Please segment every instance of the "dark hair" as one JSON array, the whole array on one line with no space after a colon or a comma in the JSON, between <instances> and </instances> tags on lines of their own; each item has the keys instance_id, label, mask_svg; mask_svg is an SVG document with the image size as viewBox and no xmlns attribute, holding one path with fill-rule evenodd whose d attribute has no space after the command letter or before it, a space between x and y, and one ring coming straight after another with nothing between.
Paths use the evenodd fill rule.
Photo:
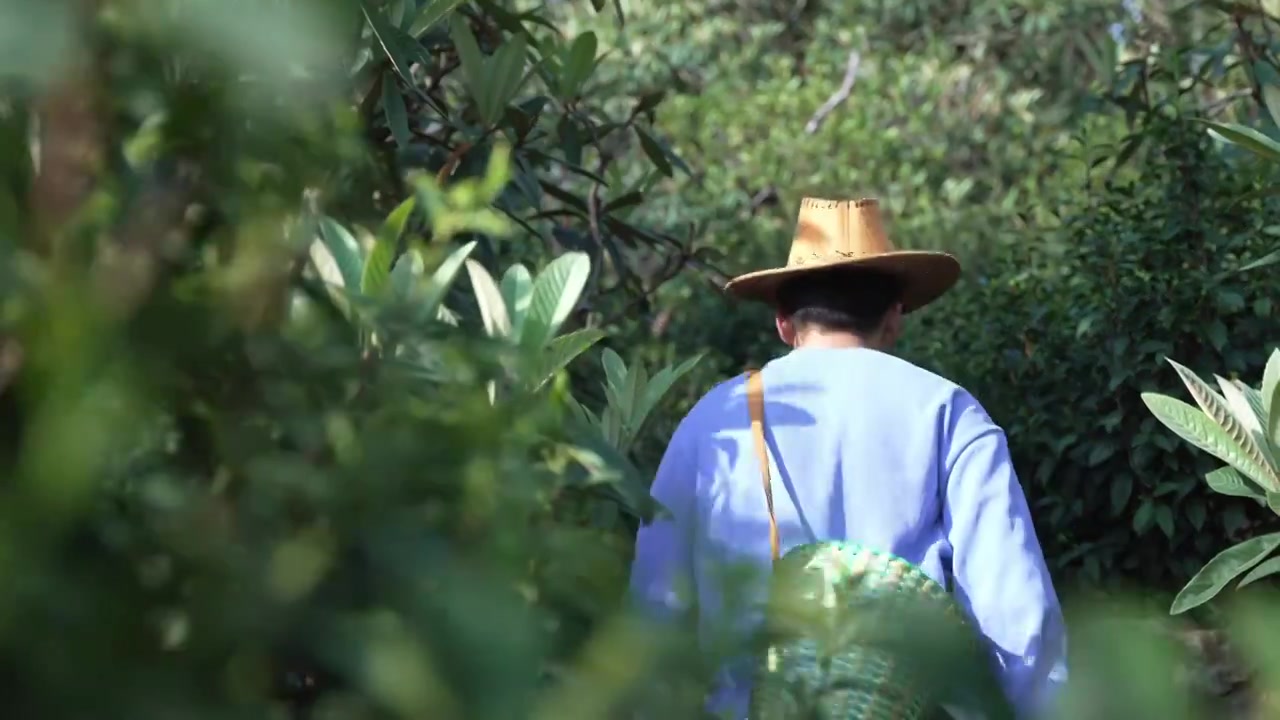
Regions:
<instances>
[{"instance_id":1,"label":"dark hair","mask_svg":"<svg viewBox=\"0 0 1280 720\"><path fill-rule=\"evenodd\" d=\"M880 326L889 310L901 300L903 284L900 278L888 272L863 268L833 268L803 275L784 282L777 291L777 309L798 327L815 326L830 330L850 332L862 335L873 332Z\"/></svg>"}]
</instances>

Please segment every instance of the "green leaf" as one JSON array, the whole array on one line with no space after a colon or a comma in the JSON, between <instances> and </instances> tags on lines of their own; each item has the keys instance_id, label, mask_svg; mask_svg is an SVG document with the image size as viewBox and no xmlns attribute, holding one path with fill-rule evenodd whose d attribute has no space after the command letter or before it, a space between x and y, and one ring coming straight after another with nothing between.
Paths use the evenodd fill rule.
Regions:
<instances>
[{"instance_id":1,"label":"green leaf","mask_svg":"<svg viewBox=\"0 0 1280 720\"><path fill-rule=\"evenodd\" d=\"M644 153L661 173L669 178L673 176L673 168L663 148L652 136L639 125L635 125L633 128L639 140Z\"/></svg>"},{"instance_id":2,"label":"green leaf","mask_svg":"<svg viewBox=\"0 0 1280 720\"><path fill-rule=\"evenodd\" d=\"M1181 438L1198 448L1211 454L1238 469L1266 489L1274 489L1267 470L1247 455L1236 440L1204 414L1192 406L1172 398L1152 393L1143 393L1142 400L1157 419Z\"/></svg>"},{"instance_id":3,"label":"green leaf","mask_svg":"<svg viewBox=\"0 0 1280 720\"><path fill-rule=\"evenodd\" d=\"M1132 519L1132 526L1135 533L1142 536L1150 528L1153 521L1154 508L1151 500L1145 499L1139 506Z\"/></svg>"},{"instance_id":4,"label":"green leaf","mask_svg":"<svg viewBox=\"0 0 1280 720\"><path fill-rule=\"evenodd\" d=\"M590 261L587 255L581 252L570 252L553 259L534 280L529 307L521 340L522 345L531 349L543 348L554 336L576 306L590 276Z\"/></svg>"},{"instance_id":5,"label":"green leaf","mask_svg":"<svg viewBox=\"0 0 1280 720\"><path fill-rule=\"evenodd\" d=\"M647 417L661 401L677 381L695 367L702 359L704 355L700 354L674 367L667 367L658 372L647 384L642 395L639 399L639 404L635 411L636 423L635 431L639 431Z\"/></svg>"},{"instance_id":6,"label":"green leaf","mask_svg":"<svg viewBox=\"0 0 1280 720\"><path fill-rule=\"evenodd\" d=\"M388 126L397 145L401 149L405 149L409 146L411 138L406 107L398 85L392 73L386 73L382 79L383 101L383 106Z\"/></svg>"},{"instance_id":7,"label":"green leaf","mask_svg":"<svg viewBox=\"0 0 1280 720\"><path fill-rule=\"evenodd\" d=\"M602 354L602 364L606 377L606 385L616 393L620 393L626 385L628 371L625 362L612 348L606 348Z\"/></svg>"},{"instance_id":8,"label":"green leaf","mask_svg":"<svg viewBox=\"0 0 1280 720\"><path fill-rule=\"evenodd\" d=\"M360 2L362 12L375 38L391 63L392 67L408 87L414 87L410 68L412 64L411 59L405 48L401 47L398 36L393 28L388 25L380 13L370 8L367 2Z\"/></svg>"},{"instance_id":9,"label":"green leaf","mask_svg":"<svg viewBox=\"0 0 1280 720\"><path fill-rule=\"evenodd\" d=\"M1262 88L1262 92L1264 103L1273 122L1280 127L1280 88L1273 85L1267 85Z\"/></svg>"},{"instance_id":10,"label":"green leaf","mask_svg":"<svg viewBox=\"0 0 1280 720\"><path fill-rule=\"evenodd\" d=\"M524 34L513 36L496 51L488 64L487 71L488 76L484 102L480 104L481 117L487 124L492 126L502 119L508 105L516 95L525 78L524 68L526 60L527 42Z\"/></svg>"},{"instance_id":11,"label":"green leaf","mask_svg":"<svg viewBox=\"0 0 1280 720\"><path fill-rule=\"evenodd\" d=\"M536 391L553 378L556 374L593 345L606 336L605 332L596 328L585 328L554 338L547 346L541 358L541 362L532 379L532 389Z\"/></svg>"},{"instance_id":12,"label":"green leaf","mask_svg":"<svg viewBox=\"0 0 1280 720\"><path fill-rule=\"evenodd\" d=\"M448 255L436 270L433 275L423 302L423 315L429 319L435 319L439 317L444 309L442 303L463 265L477 246L477 241L472 241L458 248Z\"/></svg>"},{"instance_id":13,"label":"green leaf","mask_svg":"<svg viewBox=\"0 0 1280 720\"><path fill-rule=\"evenodd\" d=\"M486 116L482 103L484 98L489 95L486 60L482 53L465 17L459 14L453 14L450 18L450 33L458 56L468 92L477 105L482 117Z\"/></svg>"},{"instance_id":14,"label":"green leaf","mask_svg":"<svg viewBox=\"0 0 1280 720\"><path fill-rule=\"evenodd\" d=\"M1173 538L1174 526L1172 510L1169 506L1165 505L1156 506L1154 514L1155 521L1167 538Z\"/></svg>"},{"instance_id":15,"label":"green leaf","mask_svg":"<svg viewBox=\"0 0 1280 720\"><path fill-rule=\"evenodd\" d=\"M1280 144L1256 130L1242 125L1201 120L1199 121L1208 125L1211 133L1232 144L1238 145L1263 158L1272 161L1280 161Z\"/></svg>"},{"instance_id":16,"label":"green leaf","mask_svg":"<svg viewBox=\"0 0 1280 720\"><path fill-rule=\"evenodd\" d=\"M491 337L508 338L512 336L511 323L502 294L491 275L483 265L469 258L466 262L466 268L471 281L486 333Z\"/></svg>"},{"instance_id":17,"label":"green leaf","mask_svg":"<svg viewBox=\"0 0 1280 720\"><path fill-rule=\"evenodd\" d=\"M409 35L415 38L419 38L442 18L462 4L466 0L430 0L426 6L421 9L411 24L408 31Z\"/></svg>"},{"instance_id":18,"label":"green leaf","mask_svg":"<svg viewBox=\"0 0 1280 720\"><path fill-rule=\"evenodd\" d=\"M1261 501L1265 499L1265 492L1249 481L1233 468L1228 466L1211 472L1205 475L1205 480L1214 491L1224 495L1249 498Z\"/></svg>"},{"instance_id":19,"label":"green leaf","mask_svg":"<svg viewBox=\"0 0 1280 720\"><path fill-rule=\"evenodd\" d=\"M1267 560L1257 566L1242 578L1240 582L1237 584L1236 589L1240 589L1257 581L1276 574L1280 571L1280 557L1276 557Z\"/></svg>"},{"instance_id":20,"label":"green leaf","mask_svg":"<svg viewBox=\"0 0 1280 720\"><path fill-rule=\"evenodd\" d=\"M1277 249L1260 258L1254 260L1240 267L1236 272L1247 272L1259 269L1280 263L1280 249Z\"/></svg>"},{"instance_id":21,"label":"green leaf","mask_svg":"<svg viewBox=\"0 0 1280 720\"><path fill-rule=\"evenodd\" d=\"M524 321L531 303L532 291L532 280L528 269L521 264L517 263L509 267L504 274L500 285L503 298L511 320L513 338L519 339L522 335Z\"/></svg>"},{"instance_id":22,"label":"green leaf","mask_svg":"<svg viewBox=\"0 0 1280 720\"><path fill-rule=\"evenodd\" d=\"M1207 516L1207 512L1205 504L1199 497L1189 499L1186 511L1187 516L1192 526L1197 532L1203 529Z\"/></svg>"},{"instance_id":23,"label":"green leaf","mask_svg":"<svg viewBox=\"0 0 1280 720\"><path fill-rule=\"evenodd\" d=\"M1230 581L1262 561L1280 545L1280 533L1272 533L1244 541L1220 553L1208 562L1188 583L1178 594L1171 607L1170 614L1177 615L1199 606L1216 596Z\"/></svg>"},{"instance_id":24,"label":"green leaf","mask_svg":"<svg viewBox=\"0 0 1280 720\"><path fill-rule=\"evenodd\" d=\"M1270 443L1276 447L1280 447L1280 349L1275 349L1269 358L1264 370L1262 386L1260 392L1263 401L1267 425L1267 435Z\"/></svg>"},{"instance_id":25,"label":"green leaf","mask_svg":"<svg viewBox=\"0 0 1280 720\"><path fill-rule=\"evenodd\" d=\"M1132 476L1127 473L1121 473L1111 484L1110 496L1112 513L1119 514L1123 508L1127 505L1132 494L1133 480Z\"/></svg>"},{"instance_id":26,"label":"green leaf","mask_svg":"<svg viewBox=\"0 0 1280 720\"><path fill-rule=\"evenodd\" d=\"M577 97L594 66L598 45L597 37L594 32L587 31L577 36L567 51L562 66L560 77L560 92L563 99L569 100Z\"/></svg>"},{"instance_id":27,"label":"green leaf","mask_svg":"<svg viewBox=\"0 0 1280 720\"><path fill-rule=\"evenodd\" d=\"M401 236L415 207L414 197L410 196L391 212L378 233L373 249L366 262L360 285L360 289L363 294L371 296L377 295L386 286Z\"/></svg>"},{"instance_id":28,"label":"green leaf","mask_svg":"<svg viewBox=\"0 0 1280 720\"><path fill-rule=\"evenodd\" d=\"M417 280L425 273L424 263L420 254L415 250L410 250L399 257L395 263L390 276L393 295L397 298L404 299L409 297Z\"/></svg>"},{"instance_id":29,"label":"green leaf","mask_svg":"<svg viewBox=\"0 0 1280 720\"><path fill-rule=\"evenodd\" d=\"M334 259L341 277L343 287L350 290L358 290L361 284L361 276L364 263L360 247L354 236L340 224L328 216L319 218L320 239Z\"/></svg>"}]
</instances>

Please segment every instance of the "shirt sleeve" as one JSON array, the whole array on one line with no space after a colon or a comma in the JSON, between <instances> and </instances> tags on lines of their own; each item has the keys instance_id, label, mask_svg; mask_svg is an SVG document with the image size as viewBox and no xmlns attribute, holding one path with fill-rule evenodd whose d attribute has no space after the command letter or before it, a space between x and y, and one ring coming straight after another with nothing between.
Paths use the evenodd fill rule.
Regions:
<instances>
[{"instance_id":1,"label":"shirt sleeve","mask_svg":"<svg viewBox=\"0 0 1280 720\"><path fill-rule=\"evenodd\" d=\"M641 526L637 535L629 586L631 600L640 612L655 619L668 620L686 619L693 605L694 582L692 542L696 511L696 456L686 423L682 423L675 433L661 461L650 491L651 496L662 507L651 521Z\"/></svg>"},{"instance_id":2,"label":"shirt sleeve","mask_svg":"<svg viewBox=\"0 0 1280 720\"><path fill-rule=\"evenodd\" d=\"M1030 516L1028 505L1012 464L1005 435L973 397L961 392L952 406L950 444L946 455L944 524L951 550L952 571L957 599L968 611L993 652L1003 688L1018 717L1036 717L1043 713L1067 678L1065 623Z\"/></svg>"}]
</instances>

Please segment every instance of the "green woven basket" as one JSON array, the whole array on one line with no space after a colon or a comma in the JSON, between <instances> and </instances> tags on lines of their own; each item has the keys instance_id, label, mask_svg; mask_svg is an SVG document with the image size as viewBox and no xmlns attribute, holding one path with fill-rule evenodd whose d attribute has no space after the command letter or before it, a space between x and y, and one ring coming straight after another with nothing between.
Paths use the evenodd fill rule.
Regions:
<instances>
[{"instance_id":1,"label":"green woven basket","mask_svg":"<svg viewBox=\"0 0 1280 720\"><path fill-rule=\"evenodd\" d=\"M935 716L946 690L938 687L937 674L956 661L984 664L975 636L952 596L920 568L903 559L853 543L827 542L802 545L785 554L775 566L766 626L766 648L757 666L749 720L794 720L816 718L828 720L919 720ZM935 650L948 642L946 651Z\"/></svg>"}]
</instances>

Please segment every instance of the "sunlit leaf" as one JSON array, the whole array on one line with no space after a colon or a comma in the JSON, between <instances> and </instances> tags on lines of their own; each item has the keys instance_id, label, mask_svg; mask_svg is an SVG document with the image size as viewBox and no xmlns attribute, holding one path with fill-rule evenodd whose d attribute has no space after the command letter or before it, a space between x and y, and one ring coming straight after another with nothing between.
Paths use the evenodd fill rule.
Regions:
<instances>
[{"instance_id":1,"label":"sunlit leaf","mask_svg":"<svg viewBox=\"0 0 1280 720\"><path fill-rule=\"evenodd\" d=\"M596 328L584 328L573 332L558 336L549 343L541 355L538 367L532 379L533 390L537 390L547 383L556 374L593 345L606 336L605 332Z\"/></svg>"},{"instance_id":2,"label":"sunlit leaf","mask_svg":"<svg viewBox=\"0 0 1280 720\"><path fill-rule=\"evenodd\" d=\"M521 340L522 344L531 349L544 347L556 333L577 305L590 275L590 261L587 255L581 252L572 252L556 257L534 280L529 307Z\"/></svg>"},{"instance_id":3,"label":"sunlit leaf","mask_svg":"<svg viewBox=\"0 0 1280 720\"><path fill-rule=\"evenodd\" d=\"M1213 598L1233 579L1260 563L1280 545L1280 533L1271 533L1244 541L1218 554L1203 567L1179 593L1171 606L1170 613L1176 615L1194 608Z\"/></svg>"},{"instance_id":4,"label":"sunlit leaf","mask_svg":"<svg viewBox=\"0 0 1280 720\"><path fill-rule=\"evenodd\" d=\"M374 297L385 288L390 275L392 264L396 254L401 236L416 205L414 197L411 195L397 206L388 217L379 231L372 250L367 258L360 284L361 293Z\"/></svg>"},{"instance_id":5,"label":"sunlit leaf","mask_svg":"<svg viewBox=\"0 0 1280 720\"><path fill-rule=\"evenodd\" d=\"M423 301L423 315L429 319L433 319L437 316L438 310L442 309L441 304L467 259L477 246L477 242L472 241L454 250L440 265L433 274Z\"/></svg>"},{"instance_id":6,"label":"sunlit leaf","mask_svg":"<svg viewBox=\"0 0 1280 720\"><path fill-rule=\"evenodd\" d=\"M1259 156L1271 161L1280 161L1280 144L1258 131L1242 125L1201 120L1205 124L1209 126L1211 133L1230 143L1242 147Z\"/></svg>"},{"instance_id":7,"label":"sunlit leaf","mask_svg":"<svg viewBox=\"0 0 1280 720\"><path fill-rule=\"evenodd\" d=\"M509 267L504 274L500 285L503 298L511 319L512 331L513 338L521 338L524 323L532 297L532 279L528 269L523 265L518 263Z\"/></svg>"},{"instance_id":8,"label":"sunlit leaf","mask_svg":"<svg viewBox=\"0 0 1280 720\"><path fill-rule=\"evenodd\" d=\"M1261 501L1265 499L1265 491L1261 489L1255 484L1245 478L1232 467L1223 467L1205 475L1205 480L1214 491L1225 495L1250 498Z\"/></svg>"},{"instance_id":9,"label":"sunlit leaf","mask_svg":"<svg viewBox=\"0 0 1280 720\"><path fill-rule=\"evenodd\" d=\"M510 318L501 292L491 275L483 265L469 258L466 262L466 268L471 281L486 333L491 337L504 338L511 337L512 331Z\"/></svg>"}]
</instances>

